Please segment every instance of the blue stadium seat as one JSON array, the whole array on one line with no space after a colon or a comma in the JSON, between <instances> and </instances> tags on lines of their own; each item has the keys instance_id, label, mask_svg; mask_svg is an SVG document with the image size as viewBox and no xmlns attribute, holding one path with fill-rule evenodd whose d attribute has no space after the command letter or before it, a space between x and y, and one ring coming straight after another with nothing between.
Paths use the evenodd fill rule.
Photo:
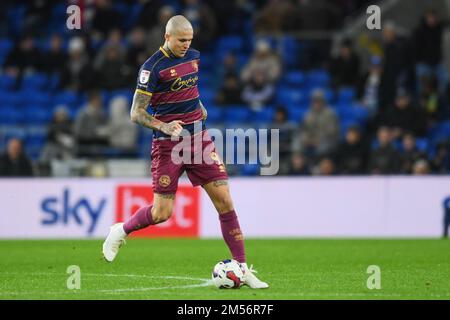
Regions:
<instances>
[{"instance_id":1,"label":"blue stadium seat","mask_svg":"<svg viewBox=\"0 0 450 320\"><path fill-rule=\"evenodd\" d=\"M31 95L28 101L33 105L35 105L39 107L40 108L50 108L52 100L50 95L48 93L42 92L36 92Z\"/></svg>"},{"instance_id":2,"label":"blue stadium seat","mask_svg":"<svg viewBox=\"0 0 450 320\"><path fill-rule=\"evenodd\" d=\"M1 40L0 38L0 54L1 56L5 56L12 50L13 46L13 41L10 40L6 38L2 38Z\"/></svg>"},{"instance_id":3,"label":"blue stadium seat","mask_svg":"<svg viewBox=\"0 0 450 320\"><path fill-rule=\"evenodd\" d=\"M233 51L237 52L242 51L244 43L243 39L241 36L237 35L228 35L230 36L226 36L222 37L218 40L217 49L219 53L222 52L228 53L227 52Z\"/></svg>"},{"instance_id":4,"label":"blue stadium seat","mask_svg":"<svg viewBox=\"0 0 450 320\"><path fill-rule=\"evenodd\" d=\"M416 138L416 145L417 149L423 152L427 152L428 150L428 139L426 138Z\"/></svg>"},{"instance_id":5,"label":"blue stadium seat","mask_svg":"<svg viewBox=\"0 0 450 320\"><path fill-rule=\"evenodd\" d=\"M20 91L16 92L0 91L0 105L3 105L10 106L13 108L19 108L22 106L22 102L28 98L29 98L29 94L28 92L25 96Z\"/></svg>"},{"instance_id":6,"label":"blue stadium seat","mask_svg":"<svg viewBox=\"0 0 450 320\"><path fill-rule=\"evenodd\" d=\"M249 108L247 106L243 105L232 105L225 107L225 109L224 120L229 123L242 123L247 122L250 118L251 112Z\"/></svg>"},{"instance_id":7,"label":"blue stadium seat","mask_svg":"<svg viewBox=\"0 0 450 320\"><path fill-rule=\"evenodd\" d=\"M303 86L305 82L306 77L304 72L300 71L290 71L285 74L283 78L283 82L287 85L291 87L295 87L298 88Z\"/></svg>"},{"instance_id":8,"label":"blue stadium seat","mask_svg":"<svg viewBox=\"0 0 450 320\"><path fill-rule=\"evenodd\" d=\"M26 4L19 4L21 5L16 5L11 7L11 9L7 10L7 13L8 27L10 30L11 34L15 35L19 35L20 34L22 30L24 17L26 12Z\"/></svg>"},{"instance_id":9,"label":"blue stadium seat","mask_svg":"<svg viewBox=\"0 0 450 320\"><path fill-rule=\"evenodd\" d=\"M1 75L0 76L0 91L7 91L12 90L12 89L16 82L16 78L5 74Z\"/></svg>"},{"instance_id":10,"label":"blue stadium seat","mask_svg":"<svg viewBox=\"0 0 450 320\"><path fill-rule=\"evenodd\" d=\"M351 87L344 87L339 89L337 103L342 105L347 104L351 104L356 95L356 91L355 88Z\"/></svg>"},{"instance_id":11,"label":"blue stadium seat","mask_svg":"<svg viewBox=\"0 0 450 320\"><path fill-rule=\"evenodd\" d=\"M50 76L48 80L48 90L51 92L55 92L59 87L60 82L60 78L58 74L55 73Z\"/></svg>"},{"instance_id":12,"label":"blue stadium seat","mask_svg":"<svg viewBox=\"0 0 450 320\"><path fill-rule=\"evenodd\" d=\"M293 106L289 108L288 109L288 117L289 121L295 122L297 123L302 122L305 116L308 111L308 109L301 106Z\"/></svg>"},{"instance_id":13,"label":"blue stadium seat","mask_svg":"<svg viewBox=\"0 0 450 320\"><path fill-rule=\"evenodd\" d=\"M308 104L305 91L304 91L300 89L294 89L283 87L281 87L277 92L277 97L276 99L277 103L285 105L295 104L296 105L306 105Z\"/></svg>"},{"instance_id":14,"label":"blue stadium seat","mask_svg":"<svg viewBox=\"0 0 450 320\"><path fill-rule=\"evenodd\" d=\"M447 121L439 124L430 131L429 136L433 143L436 143L442 140L449 139L450 139L450 121Z\"/></svg>"},{"instance_id":15,"label":"blue stadium seat","mask_svg":"<svg viewBox=\"0 0 450 320\"><path fill-rule=\"evenodd\" d=\"M282 57L283 63L286 68L296 68L298 65L299 58L298 53L298 47L299 49L298 40L290 36L283 36L280 41L281 47Z\"/></svg>"},{"instance_id":16,"label":"blue stadium seat","mask_svg":"<svg viewBox=\"0 0 450 320\"><path fill-rule=\"evenodd\" d=\"M22 111L18 110L13 106L2 106L2 108L0 108L0 123L6 125L13 125L22 123L23 117L24 119L24 115Z\"/></svg>"},{"instance_id":17,"label":"blue stadium seat","mask_svg":"<svg viewBox=\"0 0 450 320\"><path fill-rule=\"evenodd\" d=\"M205 89L203 88L212 89L213 85L213 77L211 73L207 72L202 72L200 75L198 84L202 89L201 93L202 97Z\"/></svg>"},{"instance_id":18,"label":"blue stadium seat","mask_svg":"<svg viewBox=\"0 0 450 320\"><path fill-rule=\"evenodd\" d=\"M79 99L78 95L73 92L69 91L62 91L54 96L53 103L54 107L56 105L62 104L72 108L78 105L79 101Z\"/></svg>"},{"instance_id":19,"label":"blue stadium seat","mask_svg":"<svg viewBox=\"0 0 450 320\"><path fill-rule=\"evenodd\" d=\"M204 107L206 108L208 114L207 121L211 123L217 123L223 121L224 111L225 108L227 108L227 106L220 107L213 104L210 104Z\"/></svg>"},{"instance_id":20,"label":"blue stadium seat","mask_svg":"<svg viewBox=\"0 0 450 320\"><path fill-rule=\"evenodd\" d=\"M357 107L351 107L347 108L341 108L337 109L337 112L339 117L341 121L347 121L351 122L352 121L359 124L363 124L366 120L368 116L368 112L365 109Z\"/></svg>"},{"instance_id":21,"label":"blue stadium seat","mask_svg":"<svg viewBox=\"0 0 450 320\"><path fill-rule=\"evenodd\" d=\"M329 73L325 70L319 70L321 69L318 70L310 71L307 76L308 85L312 88L317 87L324 87L328 86L330 81L330 77Z\"/></svg>"},{"instance_id":22,"label":"blue stadium seat","mask_svg":"<svg viewBox=\"0 0 450 320\"><path fill-rule=\"evenodd\" d=\"M258 111L252 111L251 114L251 119L256 122L261 123L269 123L273 121L274 116L275 112L272 106L264 106L262 110Z\"/></svg>"},{"instance_id":23,"label":"blue stadium seat","mask_svg":"<svg viewBox=\"0 0 450 320\"><path fill-rule=\"evenodd\" d=\"M205 87L203 87L200 93L200 99L205 107L208 107L209 105L214 103L215 93L215 91L209 88Z\"/></svg>"},{"instance_id":24,"label":"blue stadium seat","mask_svg":"<svg viewBox=\"0 0 450 320\"><path fill-rule=\"evenodd\" d=\"M53 116L53 112L52 108L48 107L44 107L29 105L27 109L29 112L25 113L33 116L25 116L22 121L26 124L37 125L44 125L48 124L51 120Z\"/></svg>"},{"instance_id":25,"label":"blue stadium seat","mask_svg":"<svg viewBox=\"0 0 450 320\"><path fill-rule=\"evenodd\" d=\"M215 60L213 56L212 58L212 55L208 53L202 53L200 63L200 70L209 69L213 67L214 67Z\"/></svg>"},{"instance_id":26,"label":"blue stadium seat","mask_svg":"<svg viewBox=\"0 0 450 320\"><path fill-rule=\"evenodd\" d=\"M21 90L38 91L46 89L48 86L48 76L45 74L39 73L35 73L37 74L32 74L24 77L22 80L21 86Z\"/></svg>"}]
</instances>

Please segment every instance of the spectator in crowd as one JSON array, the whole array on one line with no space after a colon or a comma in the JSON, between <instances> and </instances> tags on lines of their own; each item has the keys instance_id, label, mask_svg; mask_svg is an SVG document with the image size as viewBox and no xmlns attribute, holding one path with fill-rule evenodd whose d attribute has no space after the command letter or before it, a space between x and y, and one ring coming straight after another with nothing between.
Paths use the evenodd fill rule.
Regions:
<instances>
[{"instance_id":1,"label":"spectator in crowd","mask_svg":"<svg viewBox=\"0 0 450 320\"><path fill-rule=\"evenodd\" d=\"M407 40L397 34L397 28L393 22L386 22L383 26L383 50L384 54L383 69L380 86L380 99L379 106L382 113L390 105L392 105L395 99L397 87L403 87L405 88L410 85L411 69L412 64L411 51L408 46Z\"/></svg>"},{"instance_id":2,"label":"spectator in crowd","mask_svg":"<svg viewBox=\"0 0 450 320\"><path fill-rule=\"evenodd\" d=\"M345 139L340 145L337 151L337 163L339 170L341 174L354 175L360 175L366 173L367 164L369 149L368 151L367 144L362 139L360 130L357 125L353 125L348 128L345 135Z\"/></svg>"},{"instance_id":3,"label":"spectator in crowd","mask_svg":"<svg viewBox=\"0 0 450 320\"><path fill-rule=\"evenodd\" d=\"M436 148L436 152L431 162L431 166L433 171L439 174L449 174L450 172L450 141L442 141L437 144Z\"/></svg>"},{"instance_id":4,"label":"spectator in crowd","mask_svg":"<svg viewBox=\"0 0 450 320\"><path fill-rule=\"evenodd\" d=\"M314 175L327 176L332 176L337 174L336 170L336 166L335 163L331 157L324 157L320 160L319 164L313 173Z\"/></svg>"},{"instance_id":5,"label":"spectator in crowd","mask_svg":"<svg viewBox=\"0 0 450 320\"><path fill-rule=\"evenodd\" d=\"M414 175L427 175L431 173L429 164L427 160L423 159L419 159L414 162L412 173Z\"/></svg>"},{"instance_id":6,"label":"spectator in crowd","mask_svg":"<svg viewBox=\"0 0 450 320\"><path fill-rule=\"evenodd\" d=\"M416 139L412 133L404 133L402 141L402 150L400 154L400 173L405 174L411 174L413 170L413 165L417 160L421 159L425 159L427 158L426 154L418 149L416 145Z\"/></svg>"},{"instance_id":7,"label":"spectator in crowd","mask_svg":"<svg viewBox=\"0 0 450 320\"><path fill-rule=\"evenodd\" d=\"M387 111L383 124L393 128L393 136L395 140L400 137L406 132L411 132L417 136L423 136L426 132L425 114L421 109L414 105L410 93L403 89L399 89L393 106L390 107Z\"/></svg>"},{"instance_id":8,"label":"spectator in crowd","mask_svg":"<svg viewBox=\"0 0 450 320\"><path fill-rule=\"evenodd\" d=\"M274 97L275 91L274 85L265 77L265 73L258 70L256 70L252 77L250 81L246 84L242 93L242 100L247 104L255 111L260 111L263 107L265 105L270 103Z\"/></svg>"},{"instance_id":9,"label":"spectator in crowd","mask_svg":"<svg viewBox=\"0 0 450 320\"><path fill-rule=\"evenodd\" d=\"M55 0L28 0L27 2L23 24L23 32L31 34L35 36L40 36L44 35L47 30L47 26L50 19L51 14L52 10L52 6L58 2Z\"/></svg>"},{"instance_id":10,"label":"spectator in crowd","mask_svg":"<svg viewBox=\"0 0 450 320\"><path fill-rule=\"evenodd\" d=\"M339 51L339 55L331 59L329 65L329 70L331 74L332 80L332 84L335 88L339 88L345 86L356 86L358 80L360 69L360 61L359 57L355 51L354 51L352 43L350 39L343 40L343 42Z\"/></svg>"},{"instance_id":11,"label":"spectator in crowd","mask_svg":"<svg viewBox=\"0 0 450 320\"><path fill-rule=\"evenodd\" d=\"M289 157L291 152L292 136L293 131L294 132L295 128L295 124L289 121L288 120L288 114L287 109L283 106L278 106L275 112L273 120L271 124L271 128L278 130L279 136L279 149L280 163L283 165L289 161Z\"/></svg>"},{"instance_id":12,"label":"spectator in crowd","mask_svg":"<svg viewBox=\"0 0 450 320\"><path fill-rule=\"evenodd\" d=\"M423 76L420 80L422 90L419 94L419 99L420 107L422 111L426 117L426 127L429 128L433 127L440 119L444 119L445 117L444 111L442 107L445 103L443 96L440 95L438 91L437 81L436 77L432 76Z\"/></svg>"},{"instance_id":13,"label":"spectator in crowd","mask_svg":"<svg viewBox=\"0 0 450 320\"><path fill-rule=\"evenodd\" d=\"M108 126L109 132L109 145L121 151L124 155L129 156L135 155L137 150L137 145L138 127L129 120L129 110L130 106L126 97L118 96L111 100L110 105L110 117Z\"/></svg>"},{"instance_id":14,"label":"spectator in crowd","mask_svg":"<svg viewBox=\"0 0 450 320\"><path fill-rule=\"evenodd\" d=\"M294 153L293 153L290 160L290 164L288 170L288 175L297 176L310 176L311 172L308 166L307 160L305 156L300 153L296 152Z\"/></svg>"},{"instance_id":15,"label":"spectator in crowd","mask_svg":"<svg viewBox=\"0 0 450 320\"><path fill-rule=\"evenodd\" d=\"M213 11L206 1L196 0L183 0L184 5L181 12L188 19L192 25L195 36L193 42L192 46L200 50L204 49L208 45L210 44L212 40L216 33L217 28L215 16Z\"/></svg>"},{"instance_id":16,"label":"spectator in crowd","mask_svg":"<svg viewBox=\"0 0 450 320\"><path fill-rule=\"evenodd\" d=\"M242 92L242 88L238 76L230 74L226 76L222 86L217 94L216 98L216 102L220 105L224 105L241 104L243 99L241 98Z\"/></svg>"},{"instance_id":17,"label":"spectator in crowd","mask_svg":"<svg viewBox=\"0 0 450 320\"><path fill-rule=\"evenodd\" d=\"M295 16L298 23L299 30L306 31L322 31L331 30L338 27L340 16L340 9L333 2L325 0L318 0L314 1L308 0L296 0L296 6L294 18Z\"/></svg>"},{"instance_id":18,"label":"spectator in crowd","mask_svg":"<svg viewBox=\"0 0 450 320\"><path fill-rule=\"evenodd\" d=\"M40 159L43 162L48 163L54 159L70 159L74 157L75 149L75 138L73 132L73 124L69 116L68 110L66 106L60 105L55 108L53 118L48 128L47 141L43 149Z\"/></svg>"},{"instance_id":19,"label":"spectator in crowd","mask_svg":"<svg viewBox=\"0 0 450 320\"><path fill-rule=\"evenodd\" d=\"M395 174L399 172L399 164L400 160L399 155L392 143L392 135L391 130L387 127L379 127L377 134L377 140L378 146L373 149L370 153L369 158L369 172L376 175L383 174Z\"/></svg>"},{"instance_id":20,"label":"spectator in crowd","mask_svg":"<svg viewBox=\"0 0 450 320\"><path fill-rule=\"evenodd\" d=\"M96 69L96 84L99 88L107 90L111 90L120 89L126 87L130 82L133 75L129 66L125 63L125 59L121 55L120 51L115 47L108 47L106 52L105 59Z\"/></svg>"},{"instance_id":21,"label":"spectator in crowd","mask_svg":"<svg viewBox=\"0 0 450 320\"><path fill-rule=\"evenodd\" d=\"M256 34L261 33L269 33L286 31L294 29L293 23L295 23L295 20L292 13L293 13L294 6L291 1L287 0L270 0L261 10L256 13L254 20L254 31Z\"/></svg>"},{"instance_id":22,"label":"spectator in crowd","mask_svg":"<svg viewBox=\"0 0 450 320\"><path fill-rule=\"evenodd\" d=\"M114 48L117 52L118 56L122 62L126 58L127 49L123 42L123 38L120 29L114 28L109 32L107 40L105 42L98 52L95 58L94 64L94 68L99 68L105 62L107 54L110 48Z\"/></svg>"},{"instance_id":23,"label":"spectator in crowd","mask_svg":"<svg viewBox=\"0 0 450 320\"><path fill-rule=\"evenodd\" d=\"M175 13L173 7L167 5L160 8L158 12L158 19L157 17L158 24L152 27L148 33L146 38L147 46L147 52L151 55L158 50L160 46L164 43L165 28L168 21Z\"/></svg>"},{"instance_id":24,"label":"spectator in crowd","mask_svg":"<svg viewBox=\"0 0 450 320\"><path fill-rule=\"evenodd\" d=\"M438 84L439 84L438 89L440 94L444 93L448 80L448 73L445 67L442 63L442 38L444 27L444 25L435 9L428 9L425 13L416 29L415 29L413 37L416 66L416 78L418 82L418 92L422 92L423 89L421 80L424 76L428 77L433 76L439 79Z\"/></svg>"},{"instance_id":25,"label":"spectator in crowd","mask_svg":"<svg viewBox=\"0 0 450 320\"><path fill-rule=\"evenodd\" d=\"M306 114L300 129L300 134L296 135L293 140L292 150L296 152L302 152L309 156L319 156L333 152L337 145L339 140L339 124L337 116L333 109L326 105L326 102L323 90L317 88L313 93L311 99L311 104L310 108Z\"/></svg>"},{"instance_id":26,"label":"spectator in crowd","mask_svg":"<svg viewBox=\"0 0 450 320\"><path fill-rule=\"evenodd\" d=\"M5 73L11 75L15 77L20 77L24 74L28 73L32 73L40 71L42 67L42 57L40 51L36 48L35 43L33 39L30 35L25 35L17 44L13 49L7 56L4 65Z\"/></svg>"},{"instance_id":27,"label":"spectator in crowd","mask_svg":"<svg viewBox=\"0 0 450 320\"><path fill-rule=\"evenodd\" d=\"M87 104L80 110L75 119L74 129L78 150L78 156L88 156L96 153L95 146L108 146L108 118L106 114L103 110L103 103L101 95L96 91L94 91L89 93Z\"/></svg>"},{"instance_id":28,"label":"spectator in crowd","mask_svg":"<svg viewBox=\"0 0 450 320\"><path fill-rule=\"evenodd\" d=\"M219 81L217 82L220 82L224 80L227 76L231 75L235 77L239 77L239 66L238 66L236 54L233 52L230 52L226 53L223 59L223 63L218 65L216 69L217 73L216 77Z\"/></svg>"},{"instance_id":29,"label":"spectator in crowd","mask_svg":"<svg viewBox=\"0 0 450 320\"><path fill-rule=\"evenodd\" d=\"M44 71L48 74L55 74L61 78L64 72L65 67L68 59L68 57L64 50L63 45L63 40L61 36L57 34L53 34L50 39L50 47L48 52L43 55L43 67Z\"/></svg>"},{"instance_id":30,"label":"spectator in crowd","mask_svg":"<svg viewBox=\"0 0 450 320\"><path fill-rule=\"evenodd\" d=\"M381 58L377 56L373 56L370 61L369 71L363 76L358 85L358 96L360 100L362 105L368 110L370 117L374 117L377 114L379 106L379 93L382 71Z\"/></svg>"},{"instance_id":31,"label":"spectator in crowd","mask_svg":"<svg viewBox=\"0 0 450 320\"><path fill-rule=\"evenodd\" d=\"M84 40L79 37L74 37L69 41L68 50L69 57L64 69L63 74L60 80L62 88L73 90L79 92L84 91L92 86L93 76L93 72L88 53L86 52Z\"/></svg>"},{"instance_id":32,"label":"spectator in crowd","mask_svg":"<svg viewBox=\"0 0 450 320\"><path fill-rule=\"evenodd\" d=\"M307 31L311 32L332 30L338 26L339 22L344 20L341 17L339 6L335 5L334 1L320 0L295 0L295 8L289 16L288 22L291 30L303 32ZM319 68L323 67L325 60L329 57L331 49L331 39L306 39L302 41L306 48L305 53L301 60L306 60L306 64L305 67L312 68Z\"/></svg>"},{"instance_id":33,"label":"spectator in crowd","mask_svg":"<svg viewBox=\"0 0 450 320\"><path fill-rule=\"evenodd\" d=\"M139 13L136 26L141 27L145 30L151 30L158 22L158 18L160 11L161 7L163 7L166 1L164 0L140 0L139 2L142 4L142 8Z\"/></svg>"},{"instance_id":34,"label":"spectator in crowd","mask_svg":"<svg viewBox=\"0 0 450 320\"><path fill-rule=\"evenodd\" d=\"M130 32L129 37L129 46L126 55L126 59L127 63L131 70L131 74L137 74L140 68L148 58L146 39L145 30L139 27L136 27Z\"/></svg>"},{"instance_id":35,"label":"spectator in crowd","mask_svg":"<svg viewBox=\"0 0 450 320\"><path fill-rule=\"evenodd\" d=\"M255 51L248 63L243 69L241 74L241 78L244 83L248 83L252 80L253 76L256 72L260 72L264 73L264 78L271 83L275 83L279 78L281 74L281 62L278 56L274 53L272 51L268 42L265 40L259 39L255 46Z\"/></svg>"},{"instance_id":36,"label":"spectator in crowd","mask_svg":"<svg viewBox=\"0 0 450 320\"><path fill-rule=\"evenodd\" d=\"M122 17L120 13L112 7L112 0L96 0L96 7L94 15L92 19L92 26L91 26L93 38L99 40L104 39L110 32L112 30L118 27L118 25L122 21Z\"/></svg>"},{"instance_id":37,"label":"spectator in crowd","mask_svg":"<svg viewBox=\"0 0 450 320\"><path fill-rule=\"evenodd\" d=\"M8 141L7 148L6 152L0 156L0 176L7 177L22 177L33 176L33 172L32 163L23 150L22 142L18 138L13 138Z\"/></svg>"}]
</instances>

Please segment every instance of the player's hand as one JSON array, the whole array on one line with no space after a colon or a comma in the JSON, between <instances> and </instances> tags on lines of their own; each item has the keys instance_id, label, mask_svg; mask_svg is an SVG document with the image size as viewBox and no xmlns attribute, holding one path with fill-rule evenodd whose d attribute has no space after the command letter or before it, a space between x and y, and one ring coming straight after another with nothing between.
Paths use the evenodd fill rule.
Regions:
<instances>
[{"instance_id":1,"label":"player's hand","mask_svg":"<svg viewBox=\"0 0 450 320\"><path fill-rule=\"evenodd\" d=\"M172 136L179 136L183 128L182 125L185 123L180 120L176 120L169 123L163 123L160 129L160 131L161 131L166 134Z\"/></svg>"}]
</instances>

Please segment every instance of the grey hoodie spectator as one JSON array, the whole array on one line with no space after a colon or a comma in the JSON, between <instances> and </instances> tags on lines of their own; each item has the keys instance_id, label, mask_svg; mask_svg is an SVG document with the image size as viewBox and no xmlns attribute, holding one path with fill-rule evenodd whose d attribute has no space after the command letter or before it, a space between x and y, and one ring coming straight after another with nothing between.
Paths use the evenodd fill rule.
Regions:
<instances>
[{"instance_id":1,"label":"grey hoodie spectator","mask_svg":"<svg viewBox=\"0 0 450 320\"><path fill-rule=\"evenodd\" d=\"M252 79L254 74L258 72L262 72L267 80L272 83L277 81L281 74L281 62L278 56L274 53L272 51L267 41L263 40L259 40L256 44L255 51L247 65L243 69L241 74L241 78L244 83L248 82Z\"/></svg>"},{"instance_id":2,"label":"grey hoodie spectator","mask_svg":"<svg viewBox=\"0 0 450 320\"><path fill-rule=\"evenodd\" d=\"M106 131L108 119L106 114L103 110L102 98L98 92L92 92L89 96L88 102L78 113L75 120L74 132L78 143L81 148L85 145L107 145L108 142L107 131Z\"/></svg>"},{"instance_id":3,"label":"grey hoodie spectator","mask_svg":"<svg viewBox=\"0 0 450 320\"><path fill-rule=\"evenodd\" d=\"M112 99L110 103L110 117L108 126L109 132L109 145L123 151L135 152L137 147L138 127L129 120L129 112L130 106L128 101L125 97L119 96Z\"/></svg>"},{"instance_id":4,"label":"grey hoodie spectator","mask_svg":"<svg viewBox=\"0 0 450 320\"><path fill-rule=\"evenodd\" d=\"M323 91L319 89L313 91L311 105L309 111L308 111L302 124L300 134L294 138L292 149L295 151L305 152L311 156L328 154L334 150L339 141L339 125L337 116L333 109L326 105Z\"/></svg>"}]
</instances>

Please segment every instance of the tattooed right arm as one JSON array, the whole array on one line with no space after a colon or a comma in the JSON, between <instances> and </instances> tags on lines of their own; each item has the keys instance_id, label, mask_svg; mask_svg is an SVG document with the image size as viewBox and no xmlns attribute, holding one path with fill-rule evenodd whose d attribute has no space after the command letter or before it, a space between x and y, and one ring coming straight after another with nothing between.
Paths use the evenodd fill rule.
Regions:
<instances>
[{"instance_id":1,"label":"tattooed right arm","mask_svg":"<svg viewBox=\"0 0 450 320\"><path fill-rule=\"evenodd\" d=\"M147 108L149 104L151 99L151 95L136 91L135 92L132 105L130 113L131 119L132 121L150 129L162 131L164 133L170 135L177 136L181 133L182 127L183 122L178 120L167 123L161 121L157 119L147 112Z\"/></svg>"},{"instance_id":2,"label":"tattooed right arm","mask_svg":"<svg viewBox=\"0 0 450 320\"><path fill-rule=\"evenodd\" d=\"M133 101L130 113L131 119L132 121L141 125L148 128L156 130L161 130L162 122L156 119L150 114L146 111L151 99L151 95L149 95L136 91L133 98Z\"/></svg>"}]
</instances>

